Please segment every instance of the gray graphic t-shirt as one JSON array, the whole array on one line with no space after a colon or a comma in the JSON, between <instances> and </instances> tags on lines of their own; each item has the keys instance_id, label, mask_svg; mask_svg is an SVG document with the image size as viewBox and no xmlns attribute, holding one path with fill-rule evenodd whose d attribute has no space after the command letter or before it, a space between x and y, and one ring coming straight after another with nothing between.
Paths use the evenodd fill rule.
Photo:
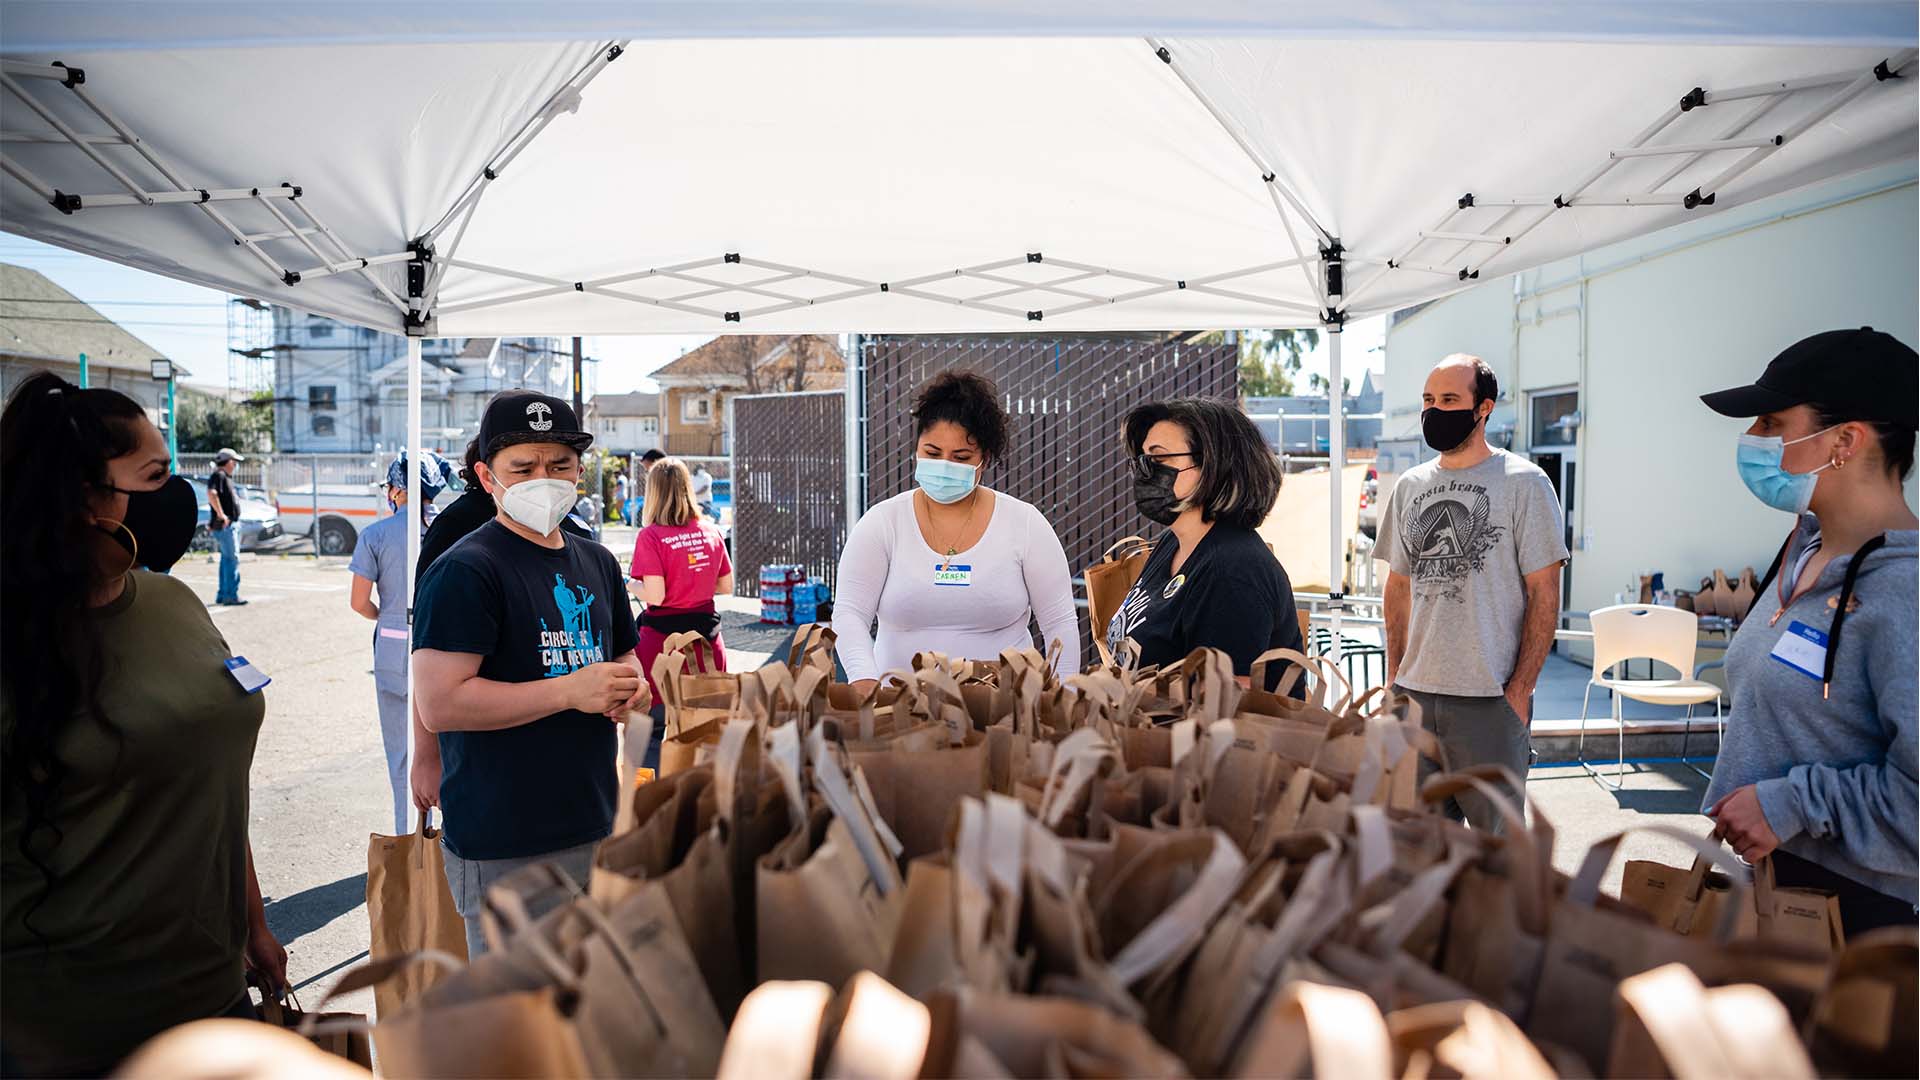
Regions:
<instances>
[{"instance_id":1,"label":"gray graphic t-shirt","mask_svg":"<svg viewBox=\"0 0 1920 1080\"><path fill-rule=\"evenodd\" d=\"M1486 697L1501 695L1516 663L1525 611L1524 576L1565 560L1564 519L1558 498L1544 472L1522 457L1496 449L1490 459L1469 469L1442 469L1437 458L1408 469L1395 483L1380 520L1378 546L1394 572L1410 579L1412 596L1406 653L1399 664L1395 681L1404 688L1446 695Z\"/></svg>"}]
</instances>

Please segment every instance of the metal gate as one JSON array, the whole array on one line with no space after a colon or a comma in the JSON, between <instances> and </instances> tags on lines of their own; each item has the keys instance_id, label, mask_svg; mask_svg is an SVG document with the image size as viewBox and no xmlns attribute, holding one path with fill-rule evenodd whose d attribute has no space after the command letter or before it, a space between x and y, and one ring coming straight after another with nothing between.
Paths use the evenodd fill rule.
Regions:
<instances>
[{"instance_id":1,"label":"metal gate","mask_svg":"<svg viewBox=\"0 0 1920 1080\"><path fill-rule=\"evenodd\" d=\"M992 466L982 482L1039 508L1061 539L1079 588L1078 575L1116 539L1155 529L1134 510L1122 439L1122 421L1129 410L1144 402L1190 396L1237 399L1238 347L1232 340L1200 345L1182 340L1192 334L1041 336L1018 335L864 336L858 339L858 371L865 407L861 421L866 451L863 488L867 507L905 490L912 484L914 445L910 411L915 392L933 374L950 367L976 371L994 381L1013 420L1006 460ZM1093 654L1083 619L1083 657Z\"/></svg>"},{"instance_id":2,"label":"metal gate","mask_svg":"<svg viewBox=\"0 0 1920 1080\"><path fill-rule=\"evenodd\" d=\"M845 399L842 390L737 396L731 399L733 531L732 550L737 593L757 597L760 566L772 564L797 564L805 568L810 580L835 584L837 565L847 533Z\"/></svg>"}]
</instances>

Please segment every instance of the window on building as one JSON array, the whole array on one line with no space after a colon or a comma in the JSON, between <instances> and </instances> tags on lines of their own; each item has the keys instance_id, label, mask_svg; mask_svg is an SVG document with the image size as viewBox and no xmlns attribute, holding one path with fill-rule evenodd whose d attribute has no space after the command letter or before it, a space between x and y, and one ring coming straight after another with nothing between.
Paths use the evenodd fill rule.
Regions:
<instances>
[{"instance_id":1,"label":"window on building","mask_svg":"<svg viewBox=\"0 0 1920 1080\"><path fill-rule=\"evenodd\" d=\"M331 320L315 316L308 324L309 336L315 338L331 338L334 333L334 325Z\"/></svg>"},{"instance_id":2,"label":"window on building","mask_svg":"<svg viewBox=\"0 0 1920 1080\"><path fill-rule=\"evenodd\" d=\"M310 409L320 409L331 410L337 407L336 402L336 387L332 385L310 385L308 395L308 405Z\"/></svg>"},{"instance_id":3,"label":"window on building","mask_svg":"<svg viewBox=\"0 0 1920 1080\"><path fill-rule=\"evenodd\" d=\"M310 417L310 433L316 437L334 437L336 429L334 416L327 414L315 414Z\"/></svg>"},{"instance_id":4,"label":"window on building","mask_svg":"<svg viewBox=\"0 0 1920 1080\"><path fill-rule=\"evenodd\" d=\"M683 420L693 422L705 422L710 420L712 416L712 401L710 397L703 395L686 397L682 399L682 412Z\"/></svg>"},{"instance_id":5,"label":"window on building","mask_svg":"<svg viewBox=\"0 0 1920 1080\"><path fill-rule=\"evenodd\" d=\"M367 416L365 424L365 434L376 436L382 434L381 414L377 411L370 411Z\"/></svg>"},{"instance_id":6,"label":"window on building","mask_svg":"<svg viewBox=\"0 0 1920 1080\"><path fill-rule=\"evenodd\" d=\"M1532 395L1531 439L1530 447L1575 446L1579 420L1577 391L1570 390Z\"/></svg>"},{"instance_id":7,"label":"window on building","mask_svg":"<svg viewBox=\"0 0 1920 1080\"><path fill-rule=\"evenodd\" d=\"M659 421L658 417L650 416L640 418L640 430L642 434L657 434L659 430Z\"/></svg>"}]
</instances>

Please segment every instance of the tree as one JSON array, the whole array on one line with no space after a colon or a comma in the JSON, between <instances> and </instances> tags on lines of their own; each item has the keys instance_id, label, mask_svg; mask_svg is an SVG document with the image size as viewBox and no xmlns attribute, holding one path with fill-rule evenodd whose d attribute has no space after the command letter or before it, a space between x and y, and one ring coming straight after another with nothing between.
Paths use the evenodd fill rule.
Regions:
<instances>
[{"instance_id":1,"label":"tree","mask_svg":"<svg viewBox=\"0 0 1920 1080\"><path fill-rule=\"evenodd\" d=\"M1241 397L1290 396L1294 391L1294 377L1300 372L1302 355L1318 347L1320 332L1314 329L1276 329L1261 331L1242 331L1240 337L1239 383ZM1225 333L1215 331L1198 340L1217 342L1223 339Z\"/></svg>"},{"instance_id":2,"label":"tree","mask_svg":"<svg viewBox=\"0 0 1920 1080\"><path fill-rule=\"evenodd\" d=\"M745 384L744 393L755 394L763 392L760 368L766 349L766 339L755 335L730 335L717 338L710 347L715 350L715 364L723 373L741 377Z\"/></svg>"},{"instance_id":3,"label":"tree","mask_svg":"<svg viewBox=\"0 0 1920 1080\"><path fill-rule=\"evenodd\" d=\"M1317 372L1309 375L1309 385L1312 391L1319 393L1325 393L1330 385L1327 377ZM1343 376L1342 385L1342 397L1348 396L1352 394L1351 378Z\"/></svg>"},{"instance_id":4,"label":"tree","mask_svg":"<svg viewBox=\"0 0 1920 1080\"><path fill-rule=\"evenodd\" d=\"M245 452L267 449L272 431L271 393L263 393L244 403L234 403L210 394L182 393L176 399L177 444L180 452L211 453L223 448L232 448Z\"/></svg>"},{"instance_id":5,"label":"tree","mask_svg":"<svg viewBox=\"0 0 1920 1080\"><path fill-rule=\"evenodd\" d=\"M812 335L799 335L789 339L787 354L791 362L790 371L785 379L790 390L797 392L805 390L809 368L818 357L822 343L821 339Z\"/></svg>"}]
</instances>

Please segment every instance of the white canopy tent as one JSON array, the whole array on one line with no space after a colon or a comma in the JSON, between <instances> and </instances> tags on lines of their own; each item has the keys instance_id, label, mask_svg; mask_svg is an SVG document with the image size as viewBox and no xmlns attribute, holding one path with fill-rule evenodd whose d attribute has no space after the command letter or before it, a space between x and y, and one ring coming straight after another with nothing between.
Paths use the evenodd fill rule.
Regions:
<instances>
[{"instance_id":1,"label":"white canopy tent","mask_svg":"<svg viewBox=\"0 0 1920 1080\"><path fill-rule=\"evenodd\" d=\"M1916 154L1914 12L1910 3L1687 0L1665 3L1168 2L1031 4L946 2L378 4L323 5L11 3L5 29L0 221L8 231L202 284L412 337L412 428L418 440L419 337L536 334L1045 331L1324 326L1331 334L1331 385L1341 385L1339 326L1696 216ZM1333 471L1331 566L1342 565L1339 470ZM1343 459L1344 425L1334 420L1331 454Z\"/></svg>"}]
</instances>

